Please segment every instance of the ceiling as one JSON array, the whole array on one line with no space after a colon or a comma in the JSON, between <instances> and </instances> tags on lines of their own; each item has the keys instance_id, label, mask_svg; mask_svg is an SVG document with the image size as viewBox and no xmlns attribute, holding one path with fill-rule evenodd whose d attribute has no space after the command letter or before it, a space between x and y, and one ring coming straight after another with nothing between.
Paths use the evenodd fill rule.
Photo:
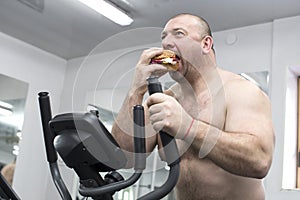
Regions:
<instances>
[{"instance_id":1,"label":"ceiling","mask_svg":"<svg viewBox=\"0 0 300 200\"><path fill-rule=\"evenodd\" d=\"M96 46L109 38L113 35L138 28L145 31L145 37L138 38L146 43L158 42L160 36L156 34L147 34L147 27L163 27L167 19L178 13L189 13L201 15L210 23L213 32L245 26L270 22L275 19L300 15L300 4L299 0L207 0L111 0L130 13L134 20L130 26L122 27L114 23L75 0L0 0L0 31L54 54L65 59L88 55ZM107 51L136 45L136 35L132 35L128 34L126 37L103 45L102 51ZM37 5L38 10L28 6L28 2ZM21 2L27 1L27 4Z\"/></svg>"}]
</instances>

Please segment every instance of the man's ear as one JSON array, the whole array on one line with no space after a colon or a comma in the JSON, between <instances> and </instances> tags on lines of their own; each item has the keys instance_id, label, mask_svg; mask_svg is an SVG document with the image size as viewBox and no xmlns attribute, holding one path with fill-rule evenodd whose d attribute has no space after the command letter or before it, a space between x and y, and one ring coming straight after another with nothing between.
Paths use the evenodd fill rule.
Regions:
<instances>
[{"instance_id":1,"label":"man's ear","mask_svg":"<svg viewBox=\"0 0 300 200\"><path fill-rule=\"evenodd\" d=\"M209 53L212 49L213 43L213 38L210 36L205 36L202 40L202 44L203 50L205 54Z\"/></svg>"}]
</instances>

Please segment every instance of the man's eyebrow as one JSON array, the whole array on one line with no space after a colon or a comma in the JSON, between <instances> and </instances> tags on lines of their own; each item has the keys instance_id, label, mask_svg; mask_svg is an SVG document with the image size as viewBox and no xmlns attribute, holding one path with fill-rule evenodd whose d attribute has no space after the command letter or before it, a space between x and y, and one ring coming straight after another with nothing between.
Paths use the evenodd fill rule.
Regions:
<instances>
[{"instance_id":1,"label":"man's eyebrow","mask_svg":"<svg viewBox=\"0 0 300 200\"><path fill-rule=\"evenodd\" d=\"M182 30L182 28L176 28L172 29L173 32L178 30Z\"/></svg>"}]
</instances>

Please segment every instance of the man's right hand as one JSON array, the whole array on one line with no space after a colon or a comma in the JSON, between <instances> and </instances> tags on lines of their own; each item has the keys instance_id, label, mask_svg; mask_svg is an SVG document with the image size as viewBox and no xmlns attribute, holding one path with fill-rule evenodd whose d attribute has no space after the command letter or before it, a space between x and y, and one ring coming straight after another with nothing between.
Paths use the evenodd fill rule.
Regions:
<instances>
[{"instance_id":1,"label":"man's right hand","mask_svg":"<svg viewBox=\"0 0 300 200\"><path fill-rule=\"evenodd\" d=\"M156 76L160 77L168 72L167 68L160 64L150 64L151 58L162 53L164 49L155 47L143 51L137 64L135 68L135 72L131 88L136 95L136 93L142 96L147 92L147 79L151 76Z\"/></svg>"}]
</instances>

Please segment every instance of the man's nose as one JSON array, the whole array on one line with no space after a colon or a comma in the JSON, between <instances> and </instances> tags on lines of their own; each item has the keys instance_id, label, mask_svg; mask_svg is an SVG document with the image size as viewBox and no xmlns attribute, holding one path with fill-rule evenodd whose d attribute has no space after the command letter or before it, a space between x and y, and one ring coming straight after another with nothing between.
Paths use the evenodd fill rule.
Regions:
<instances>
[{"instance_id":1,"label":"man's nose","mask_svg":"<svg viewBox=\"0 0 300 200\"><path fill-rule=\"evenodd\" d=\"M165 38L163 38L162 43L162 47L165 49L173 49L175 45L174 41L171 36L167 35L169 36L165 36Z\"/></svg>"}]
</instances>

